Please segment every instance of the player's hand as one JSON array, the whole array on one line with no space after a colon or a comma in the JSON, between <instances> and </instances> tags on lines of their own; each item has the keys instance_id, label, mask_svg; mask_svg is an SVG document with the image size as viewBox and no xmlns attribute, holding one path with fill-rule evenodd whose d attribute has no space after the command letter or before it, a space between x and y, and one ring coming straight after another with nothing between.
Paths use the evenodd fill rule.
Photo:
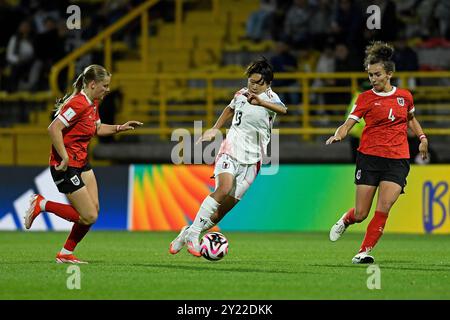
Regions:
<instances>
[{"instance_id":1,"label":"player's hand","mask_svg":"<svg viewBox=\"0 0 450 320\"><path fill-rule=\"evenodd\" d=\"M64 158L66 159L62 159L61 163L59 165L55 165L55 170L58 171L66 171L68 166L69 160L69 158Z\"/></svg>"},{"instance_id":2,"label":"player's hand","mask_svg":"<svg viewBox=\"0 0 450 320\"><path fill-rule=\"evenodd\" d=\"M428 158L428 140L426 139L422 139L420 144L419 147L419 152L422 158L422 160L424 160Z\"/></svg>"},{"instance_id":3,"label":"player's hand","mask_svg":"<svg viewBox=\"0 0 450 320\"><path fill-rule=\"evenodd\" d=\"M219 132L220 134L220 130L215 128L211 128L211 129L206 130L203 134L196 142L196 144L197 144L203 141L211 141Z\"/></svg>"},{"instance_id":4,"label":"player's hand","mask_svg":"<svg viewBox=\"0 0 450 320\"><path fill-rule=\"evenodd\" d=\"M247 98L247 100L250 104L255 105L261 106L263 102L262 101L259 96L253 93L249 92L248 91L245 95Z\"/></svg>"},{"instance_id":5,"label":"player's hand","mask_svg":"<svg viewBox=\"0 0 450 320\"><path fill-rule=\"evenodd\" d=\"M329 145L336 142L340 142L342 140L341 137L333 135L332 137L331 135L331 137L327 139L326 144L327 145Z\"/></svg>"},{"instance_id":6,"label":"player's hand","mask_svg":"<svg viewBox=\"0 0 450 320\"><path fill-rule=\"evenodd\" d=\"M124 131L133 130L138 127L143 125L143 123L138 121L129 121L119 126L118 127L117 131L119 132Z\"/></svg>"}]
</instances>

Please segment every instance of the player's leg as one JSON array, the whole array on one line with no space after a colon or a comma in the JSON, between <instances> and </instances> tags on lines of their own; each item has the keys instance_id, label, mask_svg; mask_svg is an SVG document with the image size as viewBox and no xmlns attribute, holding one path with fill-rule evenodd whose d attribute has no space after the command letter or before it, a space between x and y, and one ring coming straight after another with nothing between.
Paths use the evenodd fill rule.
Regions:
<instances>
[{"instance_id":1,"label":"player's leg","mask_svg":"<svg viewBox=\"0 0 450 320\"><path fill-rule=\"evenodd\" d=\"M354 217L354 222L351 221L352 218L349 214L343 219L351 222L349 224L357 222L358 223L364 221L367 217L370 211L372 202L376 191L376 186L373 192L366 193L366 192L357 193L357 198ZM369 264L374 262L374 258L369 254L370 250L366 251L362 251L360 250L356 256L352 258L352 263L357 264ZM364 199L365 196L370 197L370 204L368 199ZM381 188L381 182L380 185Z\"/></svg>"},{"instance_id":2,"label":"player's leg","mask_svg":"<svg viewBox=\"0 0 450 320\"><path fill-rule=\"evenodd\" d=\"M78 243L80 242L89 231L92 224L84 223L86 224L75 223L62 249L58 255L72 255L73 252ZM92 169L81 173L81 177L84 183L90 198L90 203L95 208L95 212L91 211L93 215L91 221L96 220L99 211L98 192L97 182L94 173ZM89 210L93 210L92 206Z\"/></svg>"},{"instance_id":3,"label":"player's leg","mask_svg":"<svg viewBox=\"0 0 450 320\"><path fill-rule=\"evenodd\" d=\"M240 201L251 185L254 181L259 172L260 167L260 163L255 163L257 164L247 165L239 164L237 167L234 184L233 188L229 192L225 199L221 204L217 211L210 217L209 224L201 231L206 231L215 225L222 220L225 215Z\"/></svg>"},{"instance_id":4,"label":"player's leg","mask_svg":"<svg viewBox=\"0 0 450 320\"><path fill-rule=\"evenodd\" d=\"M355 207L348 210L333 226L330 231L330 235L329 236L331 241L337 241L342 235L349 226L355 223L359 223L365 220L369 214L374 196L376 192L377 186L367 185L356 185L356 194Z\"/></svg>"},{"instance_id":5,"label":"player's leg","mask_svg":"<svg viewBox=\"0 0 450 320\"><path fill-rule=\"evenodd\" d=\"M96 222L98 214L96 205L92 199L86 186L70 194L66 195L76 211L80 213L80 218L79 223L74 224L70 233L62 250L57 255L55 260L59 263L87 263L81 261L73 255L73 251L77 245L90 229L90 226Z\"/></svg>"},{"instance_id":6,"label":"player's leg","mask_svg":"<svg viewBox=\"0 0 450 320\"><path fill-rule=\"evenodd\" d=\"M216 212L210 217L211 225L205 226L205 228L201 231L206 231L208 230L221 221L226 214L233 209L233 208L240 200L228 195L224 201L221 204Z\"/></svg>"},{"instance_id":7,"label":"player's leg","mask_svg":"<svg viewBox=\"0 0 450 320\"><path fill-rule=\"evenodd\" d=\"M35 219L43 212L47 212L52 213L56 215L65 220L76 223L80 222L80 215L73 206L65 204L49 201L39 194L33 194L30 200L30 205L26 212L24 219L24 224L26 229L30 229Z\"/></svg>"},{"instance_id":8,"label":"player's leg","mask_svg":"<svg viewBox=\"0 0 450 320\"><path fill-rule=\"evenodd\" d=\"M221 221L225 215L233 209L242 198L249 188L255 179L259 172L260 163L250 165L239 165L236 174L235 181L235 185L221 204L218 209L210 218L207 223L202 230L202 232L208 230Z\"/></svg>"},{"instance_id":9,"label":"player's leg","mask_svg":"<svg viewBox=\"0 0 450 320\"><path fill-rule=\"evenodd\" d=\"M210 217L217 211L220 205L226 198L229 193L232 189L234 184L234 175L228 172L221 172L216 177L216 187L215 191L205 198L201 205L193 223L186 232L186 243L188 247L188 251L195 256L201 256L199 249L199 245L198 241L200 234L205 227L205 225L211 225Z\"/></svg>"},{"instance_id":10,"label":"player's leg","mask_svg":"<svg viewBox=\"0 0 450 320\"><path fill-rule=\"evenodd\" d=\"M72 205L79 214L80 215L78 224L91 225L96 222L98 215L97 208L92 199L86 186L72 193L66 195Z\"/></svg>"},{"instance_id":11,"label":"player's leg","mask_svg":"<svg viewBox=\"0 0 450 320\"><path fill-rule=\"evenodd\" d=\"M216 211L210 218L206 218L206 222L203 226L201 232L207 231L217 224L221 219L240 201L228 195ZM185 244L185 239L189 226L184 226L181 230L177 237L173 240L170 246L169 251L171 254L175 254L179 252Z\"/></svg>"},{"instance_id":12,"label":"player's leg","mask_svg":"<svg viewBox=\"0 0 450 320\"><path fill-rule=\"evenodd\" d=\"M365 237L360 248L359 252L369 252L376 244L382 235L388 216L390 210L393 205L397 200L402 191L402 187L395 182L387 181L380 182L379 191L375 213L373 217L368 225Z\"/></svg>"},{"instance_id":13,"label":"player's leg","mask_svg":"<svg viewBox=\"0 0 450 320\"><path fill-rule=\"evenodd\" d=\"M183 227L178 236L171 242L169 250L170 254L175 254L179 252L186 243L188 246L188 252L196 256L200 256L199 236L201 232L205 227L214 224L210 221L210 217L218 210L220 203L224 201L230 191L234 187L235 173L236 167L238 165L234 159L225 154L220 154L216 160L214 172L216 187L213 193L207 196L202 203L191 226L187 227Z\"/></svg>"},{"instance_id":14,"label":"player's leg","mask_svg":"<svg viewBox=\"0 0 450 320\"><path fill-rule=\"evenodd\" d=\"M27 211L25 217L25 226L28 230L30 228L35 218L42 212L47 212L52 213L68 221L83 224L93 224L85 219L84 218L84 213L77 212L76 208L71 205L54 202L43 198L41 195L37 194L32 196L29 209ZM85 185L81 177L81 169L70 167L65 171L57 171L52 166L51 171L52 177L60 193L71 194L83 188Z\"/></svg>"},{"instance_id":15,"label":"player's leg","mask_svg":"<svg viewBox=\"0 0 450 320\"><path fill-rule=\"evenodd\" d=\"M352 215L349 215L346 220L349 225L355 223L359 223L365 220L369 214L376 191L377 186L367 185L356 185L356 198L353 218L352 220Z\"/></svg>"},{"instance_id":16,"label":"player's leg","mask_svg":"<svg viewBox=\"0 0 450 320\"><path fill-rule=\"evenodd\" d=\"M373 263L374 261L373 257L369 256L368 254L376 244L382 235L390 209L397 200L406 185L406 179L409 172L409 163L408 159L385 159L379 164L383 167L383 171L380 176L379 191L375 214L368 225L365 236L358 254L352 260L353 263Z\"/></svg>"},{"instance_id":17,"label":"player's leg","mask_svg":"<svg viewBox=\"0 0 450 320\"><path fill-rule=\"evenodd\" d=\"M98 186L94 172L91 168L90 170L84 171L81 175L82 179L86 186L89 194L90 195L96 209L97 213L99 212L99 201L98 190Z\"/></svg>"},{"instance_id":18,"label":"player's leg","mask_svg":"<svg viewBox=\"0 0 450 320\"><path fill-rule=\"evenodd\" d=\"M211 217L227 199L228 195L235 187L235 177L237 169L239 165L234 159L226 154L221 154L217 159L214 172L216 184L216 187L213 193L206 197L202 203L196 216L191 226L187 227L183 227L178 236L171 242L169 250L170 253L175 254L179 252L186 243L188 246L188 252L196 256L200 256L199 239L200 233L210 228L215 224L210 219Z\"/></svg>"},{"instance_id":19,"label":"player's leg","mask_svg":"<svg viewBox=\"0 0 450 320\"><path fill-rule=\"evenodd\" d=\"M369 156L358 152L356 160L355 174L356 194L355 207L348 210L333 226L330 231L329 237L331 241L337 241L345 231L349 225L360 222L366 219L369 213L376 190L376 189L379 184L382 172L379 168L379 157Z\"/></svg>"}]
</instances>

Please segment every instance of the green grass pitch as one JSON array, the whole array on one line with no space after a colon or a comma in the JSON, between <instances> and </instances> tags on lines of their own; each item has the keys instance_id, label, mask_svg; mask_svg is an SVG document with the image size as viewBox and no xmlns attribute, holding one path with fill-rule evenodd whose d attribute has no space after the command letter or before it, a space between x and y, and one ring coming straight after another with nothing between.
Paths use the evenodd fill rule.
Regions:
<instances>
[{"instance_id":1,"label":"green grass pitch","mask_svg":"<svg viewBox=\"0 0 450 320\"><path fill-rule=\"evenodd\" d=\"M67 289L67 280L72 274L67 273L68 265L56 264L53 259L67 237L67 233L53 232L0 232L0 299L152 299L185 300L260 299L264 300L281 299L293 300L310 299L450 299L450 236L439 235L425 236L385 234L373 253L380 272L380 289L368 289L367 282L373 274L368 272L367 265L352 265L351 260L362 242L363 234L347 233L336 243L329 242L327 233L247 233L225 232L230 244L229 254L220 262L213 262L191 256L184 250L174 256L168 254L168 245L177 234L172 232L103 232L95 231L89 233L77 249L76 253L79 258L89 261L89 265L81 265L80 289Z\"/></svg>"}]
</instances>

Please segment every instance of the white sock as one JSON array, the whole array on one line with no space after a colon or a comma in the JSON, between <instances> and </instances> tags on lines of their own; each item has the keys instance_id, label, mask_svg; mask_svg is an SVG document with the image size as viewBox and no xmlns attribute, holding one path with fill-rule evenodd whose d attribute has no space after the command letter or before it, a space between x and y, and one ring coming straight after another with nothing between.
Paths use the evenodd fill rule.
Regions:
<instances>
[{"instance_id":1,"label":"white sock","mask_svg":"<svg viewBox=\"0 0 450 320\"><path fill-rule=\"evenodd\" d=\"M211 215L216 211L220 204L214 199L210 196L207 196L201 205L195 219L193 223L189 229L191 233L199 235L203 228L210 223L212 223L210 219Z\"/></svg>"},{"instance_id":2,"label":"white sock","mask_svg":"<svg viewBox=\"0 0 450 320\"><path fill-rule=\"evenodd\" d=\"M205 218L206 222L203 227L201 231L202 232L206 231L210 229L217 224L213 222L212 222L210 218Z\"/></svg>"},{"instance_id":3,"label":"white sock","mask_svg":"<svg viewBox=\"0 0 450 320\"><path fill-rule=\"evenodd\" d=\"M45 211L45 207L47 202L48 201L44 199L44 201L43 199L40 203L40 207L41 211Z\"/></svg>"},{"instance_id":4,"label":"white sock","mask_svg":"<svg viewBox=\"0 0 450 320\"><path fill-rule=\"evenodd\" d=\"M66 250L65 248L62 248L60 252L60 253L65 255L69 255L73 253L73 251Z\"/></svg>"}]
</instances>

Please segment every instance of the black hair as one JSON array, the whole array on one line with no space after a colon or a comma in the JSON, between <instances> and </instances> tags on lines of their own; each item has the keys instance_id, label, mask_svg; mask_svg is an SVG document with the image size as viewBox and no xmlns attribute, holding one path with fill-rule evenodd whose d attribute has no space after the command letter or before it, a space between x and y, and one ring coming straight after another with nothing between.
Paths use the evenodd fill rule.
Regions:
<instances>
[{"instance_id":1,"label":"black hair","mask_svg":"<svg viewBox=\"0 0 450 320\"><path fill-rule=\"evenodd\" d=\"M366 57L364 63L365 70L369 66L367 65L372 64L380 63L384 65L383 66L386 72L395 72L395 63L391 60L394 52L394 48L388 44L380 41L374 41L370 45L366 47Z\"/></svg>"},{"instance_id":2,"label":"black hair","mask_svg":"<svg viewBox=\"0 0 450 320\"><path fill-rule=\"evenodd\" d=\"M270 85L273 79L273 69L269 62L265 57L261 57L261 58L251 63L247 68L245 74L249 77L253 74L258 73L256 74L261 74L261 80L268 85Z\"/></svg>"}]
</instances>

